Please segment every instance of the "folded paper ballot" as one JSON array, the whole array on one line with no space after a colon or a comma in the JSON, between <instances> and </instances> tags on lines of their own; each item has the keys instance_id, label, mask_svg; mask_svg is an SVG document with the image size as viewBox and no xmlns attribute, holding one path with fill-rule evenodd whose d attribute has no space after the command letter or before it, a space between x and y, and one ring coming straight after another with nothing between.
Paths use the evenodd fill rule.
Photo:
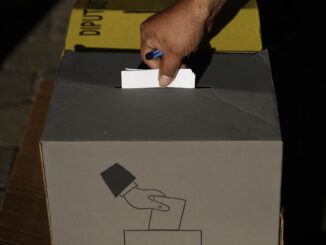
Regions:
<instances>
[{"instance_id":1,"label":"folded paper ballot","mask_svg":"<svg viewBox=\"0 0 326 245\"><path fill-rule=\"evenodd\" d=\"M122 88L156 88L160 87L158 78L159 70L157 69L145 69L147 70L139 69L130 69L126 68L125 70L121 71L121 76ZM195 88L195 75L191 69L180 69L175 79L168 87L177 88Z\"/></svg>"}]
</instances>

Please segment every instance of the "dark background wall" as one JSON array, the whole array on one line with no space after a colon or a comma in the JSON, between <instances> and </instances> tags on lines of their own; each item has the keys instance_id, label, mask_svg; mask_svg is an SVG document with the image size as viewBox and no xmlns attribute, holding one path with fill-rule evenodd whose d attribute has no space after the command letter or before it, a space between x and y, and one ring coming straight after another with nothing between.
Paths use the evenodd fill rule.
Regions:
<instances>
[{"instance_id":1,"label":"dark background wall","mask_svg":"<svg viewBox=\"0 0 326 245\"><path fill-rule=\"evenodd\" d=\"M36 24L42 20L48 12L58 0L46 0L42 1L24 0L13 0L9 1L2 1L1 6L2 13L0 17L1 42L0 51L0 63L15 47L33 28Z\"/></svg>"},{"instance_id":2,"label":"dark background wall","mask_svg":"<svg viewBox=\"0 0 326 245\"><path fill-rule=\"evenodd\" d=\"M326 186L326 172L324 168L325 163L323 135L324 127L324 118L325 79L322 74L324 64L323 59L325 40L321 34L323 27L323 16L321 3L302 1L287 1L275 0L271 1L259 0L259 4L261 12L262 34L265 47L269 49L275 87L277 94L284 147L284 154L282 196L282 203L285 213L285 244L326 244L325 230Z\"/></svg>"}]
</instances>

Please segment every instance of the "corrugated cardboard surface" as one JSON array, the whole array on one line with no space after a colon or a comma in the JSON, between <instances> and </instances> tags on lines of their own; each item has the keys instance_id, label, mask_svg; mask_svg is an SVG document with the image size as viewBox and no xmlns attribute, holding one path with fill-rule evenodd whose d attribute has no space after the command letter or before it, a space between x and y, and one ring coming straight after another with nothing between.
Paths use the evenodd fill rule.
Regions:
<instances>
[{"instance_id":1,"label":"corrugated cardboard surface","mask_svg":"<svg viewBox=\"0 0 326 245\"><path fill-rule=\"evenodd\" d=\"M147 12L124 12L134 9L138 11L143 10L150 10L154 11L163 8L170 3L169 1L153 6L145 2L140 1L140 5L128 1L115 4L116 2L109 4L107 2L99 1L82 0L77 2L76 6L72 12L68 29L65 46L66 50L75 50L75 45L82 45L91 48L128 49L139 49L140 41L139 25L146 19L154 13ZM263 48L260 33L260 26L259 15L257 5L255 0L250 1L229 1L223 10L219 14L212 32L215 36L210 42L211 46L218 51L229 52L250 52L259 51Z\"/></svg>"},{"instance_id":2,"label":"corrugated cardboard surface","mask_svg":"<svg viewBox=\"0 0 326 245\"><path fill-rule=\"evenodd\" d=\"M276 102L269 65L267 51L256 54L214 54L207 68L197 84L198 89L120 89L120 71L127 67L136 67L139 63L139 54L122 52L110 53L79 53L67 52L63 61L53 98L52 105L44 135L44 140L212 140L280 140L280 134Z\"/></svg>"},{"instance_id":3,"label":"corrugated cardboard surface","mask_svg":"<svg viewBox=\"0 0 326 245\"><path fill-rule=\"evenodd\" d=\"M46 127L42 139L43 158L47 184L49 210L51 214L52 237L55 244L104 244L127 245L124 235L133 230L137 231L135 245L143 240L142 231L150 240L155 236L160 242L160 235L149 232L150 211L135 208L118 195L113 195L100 174L117 162L133 174L136 182L142 189L155 189L165 193L167 197L186 199L186 205L179 231L199 231L202 235L202 245L214 245L218 243L226 245L244 244L261 245L274 245L279 243L279 218L282 148L276 103L267 51L256 54L213 54L199 79L196 89L120 89L120 71L125 67L136 67L139 63L139 54L123 52L107 53L82 53L66 52L52 100ZM192 234L185 238L179 232L176 239L188 239ZM165 220L162 227L170 223Z\"/></svg>"}]
</instances>

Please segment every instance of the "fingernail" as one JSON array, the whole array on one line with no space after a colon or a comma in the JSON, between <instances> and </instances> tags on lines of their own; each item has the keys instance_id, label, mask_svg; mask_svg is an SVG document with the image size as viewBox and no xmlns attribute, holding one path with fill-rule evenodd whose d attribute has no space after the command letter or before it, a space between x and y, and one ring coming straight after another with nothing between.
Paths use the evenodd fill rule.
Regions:
<instances>
[{"instance_id":1,"label":"fingernail","mask_svg":"<svg viewBox=\"0 0 326 245\"><path fill-rule=\"evenodd\" d=\"M159 83L161 87L167 87L173 80L173 78L165 75L161 75L159 78Z\"/></svg>"},{"instance_id":2,"label":"fingernail","mask_svg":"<svg viewBox=\"0 0 326 245\"><path fill-rule=\"evenodd\" d=\"M162 211L170 211L170 207L165 205L163 205L165 206L161 205L157 207L159 208L158 209Z\"/></svg>"}]
</instances>

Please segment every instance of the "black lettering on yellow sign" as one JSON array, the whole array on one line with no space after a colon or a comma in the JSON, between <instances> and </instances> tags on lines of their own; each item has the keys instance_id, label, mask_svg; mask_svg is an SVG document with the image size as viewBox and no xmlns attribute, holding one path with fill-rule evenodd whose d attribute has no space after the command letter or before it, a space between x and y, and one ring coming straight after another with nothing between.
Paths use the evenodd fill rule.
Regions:
<instances>
[{"instance_id":1,"label":"black lettering on yellow sign","mask_svg":"<svg viewBox=\"0 0 326 245\"><path fill-rule=\"evenodd\" d=\"M79 35L82 36L100 36L101 32L101 27L102 27L101 23L100 23L103 18L103 16L101 15L103 12L103 10L84 9L83 11L82 22L81 22Z\"/></svg>"}]
</instances>

